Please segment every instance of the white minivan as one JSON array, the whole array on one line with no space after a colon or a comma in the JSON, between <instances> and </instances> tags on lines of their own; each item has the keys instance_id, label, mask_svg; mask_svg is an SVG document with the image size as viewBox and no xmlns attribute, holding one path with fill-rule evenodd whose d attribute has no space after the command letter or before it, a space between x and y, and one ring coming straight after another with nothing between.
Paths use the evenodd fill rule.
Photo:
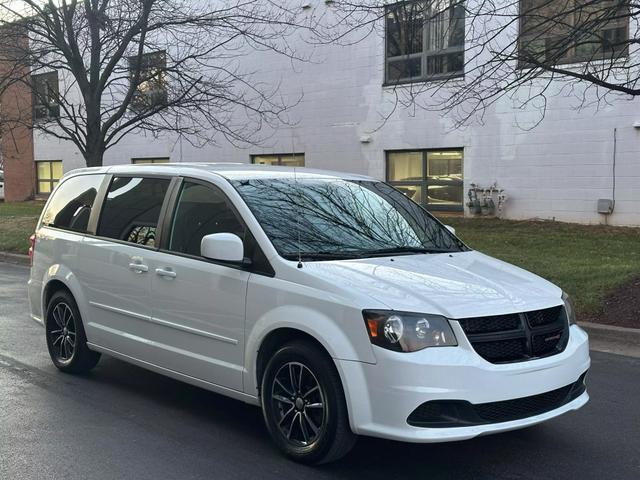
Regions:
<instances>
[{"instance_id":1,"label":"white minivan","mask_svg":"<svg viewBox=\"0 0 640 480\"><path fill-rule=\"evenodd\" d=\"M329 462L347 453L359 434L409 442L453 441L530 426L582 407L588 400L584 379L590 364L587 334L577 325L571 301L560 288L524 270L472 250L428 212L386 183L362 176L308 169L234 164L160 164L119 166L77 170L66 175L49 199L32 238L29 294L32 317L44 325L49 353L55 366L65 372L87 372L105 354L207 389L262 407L266 426L276 445L289 457L307 463Z\"/></svg>"}]
</instances>

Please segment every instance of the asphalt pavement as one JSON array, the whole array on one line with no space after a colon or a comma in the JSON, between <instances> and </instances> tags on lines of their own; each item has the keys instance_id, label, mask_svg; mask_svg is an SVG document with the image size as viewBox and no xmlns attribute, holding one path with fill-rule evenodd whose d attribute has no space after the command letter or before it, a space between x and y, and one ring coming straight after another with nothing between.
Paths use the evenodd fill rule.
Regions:
<instances>
[{"instance_id":1,"label":"asphalt pavement","mask_svg":"<svg viewBox=\"0 0 640 480\"><path fill-rule=\"evenodd\" d=\"M370 480L400 478L425 479L449 478L462 479L640 479L640 359L593 351L588 386L592 401L579 411L524 430L446 444L415 445L361 437L353 452L337 463L315 468L295 464L281 457L269 441L259 409L104 356L94 371L88 376L73 376L57 372L47 356L43 329L29 318L26 294L27 267L0 263L0 480L43 479L49 480L66 479L224 479L321 478Z\"/></svg>"}]
</instances>

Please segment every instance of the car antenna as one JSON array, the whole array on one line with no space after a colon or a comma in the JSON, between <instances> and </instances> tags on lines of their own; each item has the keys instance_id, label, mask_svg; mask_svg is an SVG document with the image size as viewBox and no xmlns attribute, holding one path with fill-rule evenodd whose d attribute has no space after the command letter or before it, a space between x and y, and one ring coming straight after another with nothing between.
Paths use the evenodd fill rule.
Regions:
<instances>
[{"instance_id":1,"label":"car antenna","mask_svg":"<svg viewBox=\"0 0 640 480\"><path fill-rule=\"evenodd\" d=\"M297 251L298 261L297 268L299 269L303 268L301 253L301 241L300 218L300 211L296 216L297 243ZM297 172L297 168L295 165L295 158L296 160L294 137L292 129L291 133L292 153L294 180L296 194L298 191Z\"/></svg>"}]
</instances>

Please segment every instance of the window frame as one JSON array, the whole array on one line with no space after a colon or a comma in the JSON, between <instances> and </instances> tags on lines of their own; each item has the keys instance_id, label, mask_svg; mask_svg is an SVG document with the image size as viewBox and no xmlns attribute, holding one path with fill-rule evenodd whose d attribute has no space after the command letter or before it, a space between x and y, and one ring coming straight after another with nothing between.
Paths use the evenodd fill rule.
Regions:
<instances>
[{"instance_id":1,"label":"window frame","mask_svg":"<svg viewBox=\"0 0 640 480\"><path fill-rule=\"evenodd\" d=\"M247 223L229 197L221 187L212 182L198 178L185 176L175 177L176 181L171 185L172 190L167 192L168 201L167 208L160 214L163 214L162 230L159 234L160 239L157 244L157 251L163 253L235 269L270 277L275 277L275 272L254 234ZM246 231L242 240L246 248L249 234L254 244L256 249L264 259L264 269L256 268L255 262L247 263L228 262L210 259L197 255L193 255L181 252L177 252L169 249L169 244L173 219L178 207L178 203L182 189L182 185L186 182L195 183L210 188L219 190L226 204L237 218Z\"/></svg>"},{"instance_id":2,"label":"window frame","mask_svg":"<svg viewBox=\"0 0 640 480\"><path fill-rule=\"evenodd\" d=\"M256 237L236 207L225 192L217 185L211 182L197 178L157 174L148 174L142 175L130 173L124 174L92 173L82 173L65 177L64 181L77 176L92 175L104 175L103 180L98 190L91 212L86 232L79 232L58 227L41 225L42 216L38 219L37 229L46 228L82 236L86 236L131 247L173 255L227 267L269 277L275 277L275 271L265 254ZM256 250L260 252L264 260L264 269L257 269L255 264L233 263L218 261L169 250L165 247L170 234L171 224L183 180L187 180L220 189L227 203L234 213L245 227L245 232L249 232L255 245ZM97 233L104 209L108 192L114 177L151 178L169 179L170 181L161 209L156 230L156 245L153 247L98 235ZM44 205L43 211L48 207L51 196Z\"/></svg>"},{"instance_id":3,"label":"window frame","mask_svg":"<svg viewBox=\"0 0 640 480\"><path fill-rule=\"evenodd\" d=\"M553 63L549 63L545 60L539 63L551 66L562 66L612 60L617 61L623 58L629 58L629 44L625 45L624 52L615 55L615 58L603 51L599 53L588 55L581 57L576 54L577 43L574 42L565 49L571 51L573 55L564 57ZM523 42L530 42L534 40L544 41L548 38L552 38L553 35L542 36L538 35L528 35L535 38L522 38L523 26L525 19L523 13L523 0L518 0L518 24L517 47L517 68L523 70L537 68L534 64L527 63L521 55ZM630 19L625 17L626 24L617 26L626 29L626 38L629 42L631 33L630 28ZM572 18L572 28L575 28L575 12ZM602 29L596 34L600 35L606 30ZM576 0L572 0L575 6Z\"/></svg>"},{"instance_id":4,"label":"window frame","mask_svg":"<svg viewBox=\"0 0 640 480\"><path fill-rule=\"evenodd\" d=\"M64 176L64 167L63 160L35 160L36 186L36 194L42 196L51 196L51 195ZM49 170L50 178L46 179L41 179L39 176L39 164L44 164L49 163ZM53 163L60 163L63 169L62 174L58 179L54 179L53 174ZM43 183L48 182L50 188L49 192L41 192L40 187L41 182Z\"/></svg>"},{"instance_id":5,"label":"window frame","mask_svg":"<svg viewBox=\"0 0 640 480\"><path fill-rule=\"evenodd\" d=\"M131 164L134 165L157 164L166 164L170 163L170 157L131 157ZM164 160L162 161L156 161L158 160Z\"/></svg>"},{"instance_id":6,"label":"window frame","mask_svg":"<svg viewBox=\"0 0 640 480\"><path fill-rule=\"evenodd\" d=\"M387 16L389 12L403 4L407 4L423 2L428 3L434 0L401 0L394 3L384 5L384 74L383 87L386 87L419 83L424 83L465 77L466 35L466 11L462 19L463 37L463 45L439 50L427 50L428 34L428 21L424 22L422 28L422 51L418 53L407 54L390 57L388 55L389 34L387 26ZM428 75L427 68L428 58L459 52L463 52L463 66L462 71ZM389 65L390 61L415 59L420 58L422 74L418 77L409 77L392 80L389 77Z\"/></svg>"},{"instance_id":7,"label":"window frame","mask_svg":"<svg viewBox=\"0 0 640 480\"><path fill-rule=\"evenodd\" d=\"M297 153L286 153L270 154L272 153L264 154L250 154L251 165L263 165L255 163L255 157L277 157L277 161L278 161L277 165L269 165L272 166L288 166L282 164L282 157L289 157L293 158L302 157L302 166L297 166L294 168L302 168L306 167L306 160L304 151Z\"/></svg>"},{"instance_id":8,"label":"window frame","mask_svg":"<svg viewBox=\"0 0 640 480\"><path fill-rule=\"evenodd\" d=\"M97 191L91 211L86 230L84 232L60 227L43 223L44 214L52 201L53 195L49 196L43 207L42 212L38 220L36 230L43 228L51 229L55 230L83 236L95 236L97 225L97 220L101 211L104 197L110 183L111 175L104 173L97 172L95 173L82 173L66 176L61 179L59 185L64 183L73 178L88 176L103 176L102 181Z\"/></svg>"},{"instance_id":9,"label":"window frame","mask_svg":"<svg viewBox=\"0 0 640 480\"><path fill-rule=\"evenodd\" d=\"M395 188L406 186L414 186L419 185L421 189L421 198L418 204L428 211L459 212L464 212L464 147L448 147L444 148L414 149L385 150L385 182ZM436 152L462 152L462 183L463 197L460 205L430 204L426 202L429 186L451 185L444 180L429 180L428 175L428 154ZM422 176L420 180L412 181L395 181L389 179L389 173L390 155L395 153L420 153L422 157Z\"/></svg>"},{"instance_id":10,"label":"window frame","mask_svg":"<svg viewBox=\"0 0 640 480\"><path fill-rule=\"evenodd\" d=\"M167 65L167 49L162 49L142 53L140 56L140 73L142 81L139 79L130 102L129 109L136 111L144 111L154 109L159 106L167 104L169 92L167 74L168 70ZM153 91L153 93L146 92L141 92L140 89L142 82L153 80L155 76L150 76L144 77L143 73L152 68L158 68L158 74L163 77L158 79L158 83L161 87ZM133 78L135 71L133 67L134 63L138 60L138 55L127 56L129 88L131 87ZM163 64L159 67L155 67L145 63L146 59L156 56L163 58ZM147 101L152 98L153 102Z\"/></svg>"},{"instance_id":11,"label":"window frame","mask_svg":"<svg viewBox=\"0 0 640 480\"><path fill-rule=\"evenodd\" d=\"M108 174L102 187L105 187L99 193L99 205L97 200L95 204L99 208L97 216L93 225L90 218L88 231L93 227L92 236L99 239L139 248L151 251L158 251L157 245L161 244L164 231L164 227L165 215L177 177L169 175L157 175L151 174L129 173L123 174ZM156 236L154 246L143 245L97 234L99 226L102 221L109 189L113 181L116 178L141 178L166 179L170 181L161 207L156 228Z\"/></svg>"},{"instance_id":12,"label":"window frame","mask_svg":"<svg viewBox=\"0 0 640 480\"><path fill-rule=\"evenodd\" d=\"M45 85L49 83L47 77L55 76L55 85L56 95L60 98L60 84L59 75L57 70L53 70L53 71L31 74L31 80L32 90L31 94L32 100L32 118L34 123L40 122L44 122L60 118L60 101L54 104L44 103L40 103L41 98L37 93L36 82L43 78ZM46 115L38 115L39 109L46 109Z\"/></svg>"}]
</instances>

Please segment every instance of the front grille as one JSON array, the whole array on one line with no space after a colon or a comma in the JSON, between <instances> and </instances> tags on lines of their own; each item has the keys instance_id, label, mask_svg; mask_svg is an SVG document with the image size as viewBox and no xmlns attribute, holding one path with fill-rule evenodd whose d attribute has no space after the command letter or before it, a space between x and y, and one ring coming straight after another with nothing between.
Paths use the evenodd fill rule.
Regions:
<instances>
[{"instance_id":1,"label":"front grille","mask_svg":"<svg viewBox=\"0 0 640 480\"><path fill-rule=\"evenodd\" d=\"M457 427L497 423L511 421L539 415L558 408L575 399L585 391L585 371L576 382L555 390L536 395L509 400L479 404L472 404L466 401L458 400L435 400L426 402L419 406L409 415L407 421L411 426L435 428Z\"/></svg>"},{"instance_id":2,"label":"front grille","mask_svg":"<svg viewBox=\"0 0 640 480\"><path fill-rule=\"evenodd\" d=\"M478 354L484 358L496 363L518 361L516 360L521 359L526 351L526 340L518 338L520 339L503 340L482 342L474 343L474 348Z\"/></svg>"},{"instance_id":3,"label":"front grille","mask_svg":"<svg viewBox=\"0 0 640 480\"><path fill-rule=\"evenodd\" d=\"M480 333L485 333L502 331L513 330L520 328L521 321L518 314L512 314L510 315L503 315L486 317L470 318L464 320L465 324L465 332L469 334Z\"/></svg>"},{"instance_id":4,"label":"front grille","mask_svg":"<svg viewBox=\"0 0 640 480\"><path fill-rule=\"evenodd\" d=\"M554 330L547 333L532 335L532 353L534 357L544 356L558 351L558 345L564 333L564 328L559 328L561 329Z\"/></svg>"},{"instance_id":5,"label":"front grille","mask_svg":"<svg viewBox=\"0 0 640 480\"><path fill-rule=\"evenodd\" d=\"M564 307L558 306L551 308L520 313L504 315L461 319L457 320L462 328L475 351L487 361L497 364L524 361L557 354L564 350L569 337L568 323Z\"/></svg>"},{"instance_id":6,"label":"front grille","mask_svg":"<svg viewBox=\"0 0 640 480\"><path fill-rule=\"evenodd\" d=\"M559 389L537 395L512 400L495 402L476 405L475 410L479 417L485 421L491 423L501 422L519 419L537 415L554 409L564 404L568 394L574 385L569 385Z\"/></svg>"},{"instance_id":7,"label":"front grille","mask_svg":"<svg viewBox=\"0 0 640 480\"><path fill-rule=\"evenodd\" d=\"M563 308L564 307L558 306L557 307L529 312L525 314L527 318L529 325L533 328L540 326L552 324L556 322Z\"/></svg>"}]
</instances>

